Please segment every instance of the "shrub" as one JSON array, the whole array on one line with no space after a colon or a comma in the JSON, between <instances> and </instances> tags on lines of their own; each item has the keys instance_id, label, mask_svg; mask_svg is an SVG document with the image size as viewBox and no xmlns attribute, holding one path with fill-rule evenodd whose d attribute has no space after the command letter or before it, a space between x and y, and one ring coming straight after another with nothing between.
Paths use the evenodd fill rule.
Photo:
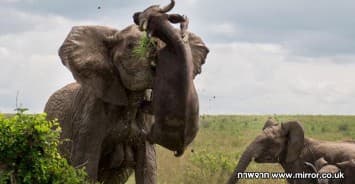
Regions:
<instances>
[{"instance_id":1,"label":"shrub","mask_svg":"<svg viewBox=\"0 0 355 184\"><path fill-rule=\"evenodd\" d=\"M59 154L57 148L60 143L59 139L60 131L59 125L57 121L47 121L45 114L31 115L24 114L22 111L18 111L18 113L14 116L6 118L0 114L0 184L10 183L27 184L31 184L35 183L40 184L76 184L87 183L85 181L87 177L85 172L81 169L76 169L69 165L67 161Z\"/></svg>"}]
</instances>

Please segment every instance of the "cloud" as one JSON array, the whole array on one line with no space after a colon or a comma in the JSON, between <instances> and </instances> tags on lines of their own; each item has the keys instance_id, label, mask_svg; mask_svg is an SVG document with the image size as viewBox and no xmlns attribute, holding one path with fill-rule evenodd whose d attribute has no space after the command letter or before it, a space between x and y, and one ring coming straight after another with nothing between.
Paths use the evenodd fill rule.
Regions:
<instances>
[{"instance_id":1,"label":"cloud","mask_svg":"<svg viewBox=\"0 0 355 184\"><path fill-rule=\"evenodd\" d=\"M29 108L34 112L42 112L44 105L50 94L70 81L73 81L70 74L61 64L56 52L72 25L83 23L81 22L74 22L58 16L50 16L46 17L20 12L24 22L33 22L33 25L19 32L10 32L0 35L0 91L1 107L0 111L14 110L17 91L19 91L20 101L25 107ZM13 11L14 18L19 16Z\"/></svg>"},{"instance_id":2,"label":"cloud","mask_svg":"<svg viewBox=\"0 0 355 184\"><path fill-rule=\"evenodd\" d=\"M25 12L14 9L8 9L9 14L7 14L8 21L3 20L2 24L9 29L0 33L0 102L0 112L7 112L12 111L15 107L16 95L19 91L19 101L32 112L42 112L46 102L51 94L55 91L69 83L74 81L70 72L62 65L57 53L58 49L73 26L78 25L105 25L123 28L114 18L105 17L96 22L91 20L74 20L58 15L48 15L44 16L40 14Z\"/></svg>"},{"instance_id":3,"label":"cloud","mask_svg":"<svg viewBox=\"0 0 355 184\"><path fill-rule=\"evenodd\" d=\"M355 20L348 18L354 16L354 10L351 8L355 6L355 2L349 1L339 1L326 0L319 2L311 2L306 0L302 0L291 2L287 2L280 0L271 0L261 2L257 0L243 1L239 0L213 1L182 0L177 2L173 12L181 12L189 16L192 23L190 29L204 37L208 43L227 43L238 42L269 43L282 44L296 55L304 56L319 57L337 55L348 55L354 54L355 40L354 38ZM158 0L138 1L124 0L120 1L112 0L102 0L88 1L82 0L72 1L68 0L54 1L32 0L12 0L14 3L5 3L4 9L15 9L22 12L33 13L43 15L58 15L65 18L78 21L91 20L95 22L99 22L103 20L114 20L114 26L122 27L132 23L132 14L136 11L140 11L152 4L166 5L169 1L165 0ZM19 20L17 25L19 29L28 24ZM99 5L102 9L96 9Z\"/></svg>"},{"instance_id":4,"label":"cloud","mask_svg":"<svg viewBox=\"0 0 355 184\"><path fill-rule=\"evenodd\" d=\"M335 114L349 114L353 113L352 108L355 103L355 88L352 84L355 77L353 70L355 64L341 65L335 63L329 58L294 57L290 51L281 45L273 44L232 43L228 44L216 44L210 45L211 53L201 75L197 79L197 84L201 100L202 112L209 113L250 113L268 114L279 113L277 114L290 113ZM355 55L350 57L355 60Z\"/></svg>"},{"instance_id":5,"label":"cloud","mask_svg":"<svg viewBox=\"0 0 355 184\"><path fill-rule=\"evenodd\" d=\"M247 1L218 1L182 0L177 2L173 12L183 13L190 17L190 29L202 37L211 50L201 75L197 76L196 83L200 99L201 113L265 113L270 114L277 113L352 114L355 103L354 71L355 63L355 41L354 36L355 20L348 18L354 16L353 8L355 3L350 1L339 2L326 0L318 4L304 0L286 2L281 0L259 1L255 0ZM133 1L129 0L79 1L7 0L1 2L0 12L2 28L0 34L0 111L5 112L12 111L15 105L16 93L20 91L20 102L34 112L41 112L49 96L56 90L73 81L71 74L60 62L57 51L73 25L94 24L106 25L121 29L132 23L133 12L142 10L151 4L167 4L168 0ZM96 6L102 6L99 11Z\"/></svg>"},{"instance_id":6,"label":"cloud","mask_svg":"<svg viewBox=\"0 0 355 184\"><path fill-rule=\"evenodd\" d=\"M238 42L269 43L282 44L297 55L303 56L320 57L325 56L354 54L355 39L354 39L355 20L348 18L354 16L355 14L351 7L355 7L355 2L349 1L335 1L327 0L320 2L312 2L304 0L289 2L279 0L261 1L256 0L244 1L227 0L225 1L204 1L199 4L189 8L195 18L196 29L203 35L208 35L207 41L215 43L222 42L227 43ZM223 24L225 22L233 26L239 32L232 37L227 34L220 33L220 31L207 29L205 27Z\"/></svg>"},{"instance_id":7,"label":"cloud","mask_svg":"<svg viewBox=\"0 0 355 184\"><path fill-rule=\"evenodd\" d=\"M1 4L2 3L7 4L15 3L19 3L22 2L20 3L28 2L32 2L35 0L2 0Z\"/></svg>"}]
</instances>

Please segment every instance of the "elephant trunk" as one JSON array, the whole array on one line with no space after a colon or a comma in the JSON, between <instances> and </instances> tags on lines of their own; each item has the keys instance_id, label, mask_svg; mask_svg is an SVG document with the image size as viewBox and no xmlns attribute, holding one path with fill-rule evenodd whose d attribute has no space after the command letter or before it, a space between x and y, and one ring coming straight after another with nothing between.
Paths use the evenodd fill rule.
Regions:
<instances>
[{"instance_id":1,"label":"elephant trunk","mask_svg":"<svg viewBox=\"0 0 355 184\"><path fill-rule=\"evenodd\" d=\"M233 184L237 183L239 179L238 174L244 172L254 156L258 154L260 151L260 147L257 142L258 141L255 141L251 143L243 153L239 160L238 164L234 170L233 174L232 175L229 179L227 183L228 184Z\"/></svg>"}]
</instances>

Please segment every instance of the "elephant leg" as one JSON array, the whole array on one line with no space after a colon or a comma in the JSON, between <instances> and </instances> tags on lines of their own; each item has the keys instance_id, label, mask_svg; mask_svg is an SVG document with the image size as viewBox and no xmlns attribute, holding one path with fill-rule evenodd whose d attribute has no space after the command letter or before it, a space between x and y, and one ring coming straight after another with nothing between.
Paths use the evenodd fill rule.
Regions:
<instances>
[{"instance_id":1,"label":"elephant leg","mask_svg":"<svg viewBox=\"0 0 355 184\"><path fill-rule=\"evenodd\" d=\"M94 136L92 134L80 132L80 136L74 148L74 153L72 156L72 163L75 167L79 167L84 166L89 176L92 180L97 180L98 169L101 152L101 146L103 138Z\"/></svg>"},{"instance_id":2,"label":"elephant leg","mask_svg":"<svg viewBox=\"0 0 355 184\"><path fill-rule=\"evenodd\" d=\"M124 145L122 144L117 144L115 147L115 149L114 153L109 157L111 157L109 165L109 168L119 168L121 165L123 161L125 156L124 149Z\"/></svg>"},{"instance_id":3,"label":"elephant leg","mask_svg":"<svg viewBox=\"0 0 355 184\"><path fill-rule=\"evenodd\" d=\"M136 165L135 171L135 175L136 183L139 184L154 184L157 182L156 179L156 172L157 168L156 163L156 155L154 145L149 143L148 141L145 141L141 143L143 144L138 145Z\"/></svg>"},{"instance_id":4,"label":"elephant leg","mask_svg":"<svg viewBox=\"0 0 355 184\"><path fill-rule=\"evenodd\" d=\"M106 184L122 184L126 183L129 178L133 172L134 170L131 168L121 168L119 169L107 169L103 171L100 172L100 177L99 181Z\"/></svg>"},{"instance_id":5,"label":"elephant leg","mask_svg":"<svg viewBox=\"0 0 355 184\"><path fill-rule=\"evenodd\" d=\"M122 184L126 183L130 176L133 172L133 169L129 168L124 168L117 171L113 172L112 173L112 174L108 183L107 181L107 184L111 184L110 183L112 180L112 184Z\"/></svg>"},{"instance_id":6,"label":"elephant leg","mask_svg":"<svg viewBox=\"0 0 355 184\"><path fill-rule=\"evenodd\" d=\"M81 123L78 134L76 137L76 140L74 140L74 145L72 159L72 164L75 166L85 166L86 171L92 180L97 180L98 170L99 164L102 148L102 144L105 137L106 129L105 122L105 118L99 112L101 111L95 111L90 114L85 121ZM98 103L97 108L101 107Z\"/></svg>"}]
</instances>

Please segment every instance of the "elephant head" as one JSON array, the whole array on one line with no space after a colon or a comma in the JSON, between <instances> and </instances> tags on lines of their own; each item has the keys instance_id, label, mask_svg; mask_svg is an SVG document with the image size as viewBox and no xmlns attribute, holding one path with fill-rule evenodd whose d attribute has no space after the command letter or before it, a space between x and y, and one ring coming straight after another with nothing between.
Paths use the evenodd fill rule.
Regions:
<instances>
[{"instance_id":1,"label":"elephant head","mask_svg":"<svg viewBox=\"0 0 355 184\"><path fill-rule=\"evenodd\" d=\"M171 67L166 69L162 68L157 57L141 58L136 58L132 52L139 43L144 33L142 31L142 26L132 25L120 31L111 28L100 26L79 26L73 27L60 49L59 54L63 64L72 72L74 78L80 83L82 87L91 90L96 97L101 99L107 103L121 106L125 106L129 105L128 95L133 91L143 92L144 90L153 88L153 103L161 107L161 109L175 109L174 105L182 102L181 99L173 99L166 103L159 101L158 94L162 94L161 98L171 93L162 91L166 86L156 81L164 80L165 73L172 73ZM189 60L189 72L177 77L178 80L187 78L191 82L196 75L201 72L201 67L204 63L207 55L209 51L203 42L201 38L190 32L185 32L188 36L187 44L190 48L191 60ZM195 135L188 132L196 132L196 126L192 127L186 126L186 129L178 131L191 135L183 141L183 146L192 140ZM167 43L165 39L160 37L156 49L156 53L162 53L166 48ZM152 6L152 10L157 10L163 17L168 15L163 13L172 8L174 3L162 8L156 6ZM176 29L171 29L171 35L180 35L180 31ZM157 111L152 111L157 120L161 117ZM193 121L196 122L199 114L194 111ZM174 88L180 88L179 84L168 84ZM159 69L152 68L152 63L157 63ZM176 145L173 140L170 146L165 146L171 148ZM198 101L191 104L192 105L198 107ZM148 19L146 23L150 22L154 19ZM154 143L163 144L159 142Z\"/></svg>"},{"instance_id":2,"label":"elephant head","mask_svg":"<svg viewBox=\"0 0 355 184\"><path fill-rule=\"evenodd\" d=\"M235 184L238 180L237 176L239 172L244 172L250 162L254 159L255 162L260 163L279 163L281 162L290 163L297 160L303 148L304 144L304 130L299 121L291 121L279 124L273 119L268 119L264 126L263 131L260 135L256 137L243 153L236 168L233 173L228 182L230 184Z\"/></svg>"},{"instance_id":3,"label":"elephant head","mask_svg":"<svg viewBox=\"0 0 355 184\"><path fill-rule=\"evenodd\" d=\"M201 43L199 38L187 32L188 21L187 17L176 14L168 14L166 13L174 7L175 1L171 0L170 4L162 8L156 5L149 7L143 11L135 13L133 16L134 22L138 25L141 30L146 31L149 37L153 37L161 41L160 48L157 53L156 79L154 79L153 94L153 111L155 115L155 122L148 136L148 141L159 144L168 149L175 151L176 156L182 155L185 149L194 139L198 131L199 106L197 94L193 81L195 75L200 72L199 66L203 63L209 49L202 44L190 44L196 41ZM176 30L170 23L180 23L180 30Z\"/></svg>"},{"instance_id":4,"label":"elephant head","mask_svg":"<svg viewBox=\"0 0 355 184\"><path fill-rule=\"evenodd\" d=\"M94 92L97 97L108 103L119 105L127 105L128 101L126 92L127 90L138 91L146 89L151 87L153 78L153 72L148 59L138 59L131 55L131 51L137 44L142 34L136 26L130 26L121 31L106 27L100 26L75 26L71 31L64 42L59 51L59 55L63 63L72 73L75 79L84 87Z\"/></svg>"},{"instance_id":5,"label":"elephant head","mask_svg":"<svg viewBox=\"0 0 355 184\"><path fill-rule=\"evenodd\" d=\"M120 31L112 28L101 26L77 26L73 27L59 50L59 55L63 64L72 72L74 78L84 87L94 92L97 97L108 103L123 106L128 104L127 91L141 91L152 87L154 75L154 71L151 65L151 58L138 58L133 55L132 51L138 44L143 34L136 25L132 25ZM198 74L207 54L207 48L201 39L192 33L188 33L191 35L189 41L194 51L195 76Z\"/></svg>"}]
</instances>

